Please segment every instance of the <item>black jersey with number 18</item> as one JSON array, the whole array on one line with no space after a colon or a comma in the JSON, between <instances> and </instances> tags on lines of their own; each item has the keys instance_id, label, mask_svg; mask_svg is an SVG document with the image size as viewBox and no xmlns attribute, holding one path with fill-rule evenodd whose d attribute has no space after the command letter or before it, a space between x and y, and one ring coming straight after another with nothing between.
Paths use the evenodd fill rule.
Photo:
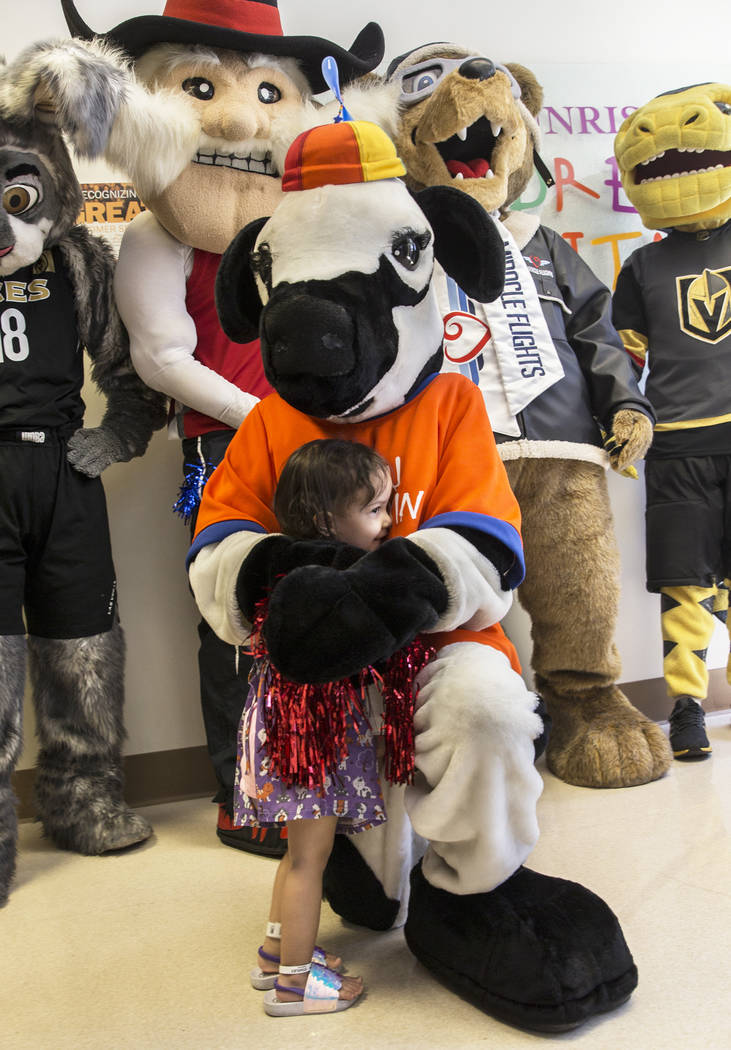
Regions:
<instances>
[{"instance_id":1,"label":"black jersey with number 18","mask_svg":"<svg viewBox=\"0 0 731 1050\"><path fill-rule=\"evenodd\" d=\"M62 257L57 248L44 252L34 264L18 270L9 277L0 280L0 430L11 428L53 428L83 419L84 407L81 392L84 376L83 351L78 342L73 289L65 271Z\"/></svg>"}]
</instances>

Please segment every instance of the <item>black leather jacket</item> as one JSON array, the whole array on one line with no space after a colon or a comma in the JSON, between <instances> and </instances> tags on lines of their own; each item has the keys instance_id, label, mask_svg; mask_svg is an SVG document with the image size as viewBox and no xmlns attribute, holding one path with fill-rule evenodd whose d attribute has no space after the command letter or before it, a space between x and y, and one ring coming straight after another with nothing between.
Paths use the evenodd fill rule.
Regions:
<instances>
[{"instance_id":1,"label":"black leather jacket","mask_svg":"<svg viewBox=\"0 0 731 1050\"><path fill-rule=\"evenodd\" d=\"M570 245L557 232L541 225L521 251L536 286L544 316L564 370L564 377L530 403L519 415L520 438L496 434L497 441L555 441L602 446L600 426L609 433L613 416L622 408L643 412L654 421L653 408L641 392L622 343L611 321L611 296L609 291ZM571 458L570 452L564 450L558 453L563 458Z\"/></svg>"}]
</instances>

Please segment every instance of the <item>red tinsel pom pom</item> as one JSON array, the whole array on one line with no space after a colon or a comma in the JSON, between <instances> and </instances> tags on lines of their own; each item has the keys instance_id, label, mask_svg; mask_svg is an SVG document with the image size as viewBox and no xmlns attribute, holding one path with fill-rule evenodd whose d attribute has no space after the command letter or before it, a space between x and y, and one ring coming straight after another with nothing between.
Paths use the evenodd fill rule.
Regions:
<instances>
[{"instance_id":1,"label":"red tinsel pom pom","mask_svg":"<svg viewBox=\"0 0 731 1050\"><path fill-rule=\"evenodd\" d=\"M299 785L310 790L322 787L327 777L336 775L337 767L347 757L349 731L355 714L366 717L366 691L372 683L382 690L384 702L385 775L393 784L412 783L414 770L414 679L434 655L435 648L418 638L389 658L381 674L371 666L348 678L328 683L300 684L287 679L270 663L262 634L267 606L266 597L257 604L249 649L255 658L255 674L260 717L266 731L266 748L272 772L287 786Z\"/></svg>"}]
</instances>

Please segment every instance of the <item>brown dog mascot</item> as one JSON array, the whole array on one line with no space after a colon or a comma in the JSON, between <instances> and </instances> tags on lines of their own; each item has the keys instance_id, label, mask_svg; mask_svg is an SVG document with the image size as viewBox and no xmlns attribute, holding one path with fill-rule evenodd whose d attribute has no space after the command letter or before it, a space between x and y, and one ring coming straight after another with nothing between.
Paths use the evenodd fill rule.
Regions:
<instances>
[{"instance_id":1,"label":"brown dog mascot","mask_svg":"<svg viewBox=\"0 0 731 1050\"><path fill-rule=\"evenodd\" d=\"M539 144L538 114L544 94L533 73L519 65L503 66L456 44L428 44L392 61L386 78L400 88L400 116L397 141L411 187L453 185L478 201L500 224L506 251L506 291L495 304L476 304L450 278L442 278L440 303L445 321L445 368L466 374L481 387L506 469L521 506L527 572L519 596L532 621L534 678L554 723L546 754L549 768L564 781L581 786L616 787L646 783L662 776L671 761L663 731L638 712L615 684L621 667L613 639L617 613L619 565L605 474L608 463L621 472L645 454L652 436L652 408L639 390L610 319L610 293L558 234L540 225L536 216L509 208L530 180Z\"/></svg>"}]
</instances>

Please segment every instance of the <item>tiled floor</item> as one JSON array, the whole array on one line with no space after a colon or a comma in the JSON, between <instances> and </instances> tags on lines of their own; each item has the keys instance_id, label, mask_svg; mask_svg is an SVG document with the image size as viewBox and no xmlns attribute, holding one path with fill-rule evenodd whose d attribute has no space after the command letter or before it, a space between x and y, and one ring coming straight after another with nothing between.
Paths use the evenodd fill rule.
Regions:
<instances>
[{"instance_id":1,"label":"tiled floor","mask_svg":"<svg viewBox=\"0 0 731 1050\"><path fill-rule=\"evenodd\" d=\"M470 1050L573 1044L590 1050L725 1050L731 1043L731 714L710 716L713 759L699 764L676 764L663 780L644 787L613 791L592 791L566 786L544 770L545 791L540 803L541 840L529 862L537 870L578 880L602 895L618 915L641 974L639 987L626 1006L567 1035L548 1037L519 1032L494 1021L437 984L409 954L400 931L378 934L346 927L326 908L320 940L347 956L351 971L364 973L369 995L356 1008L334 1017L280 1021L267 1018L247 980L253 950L260 941L274 863L220 846L213 831L215 809L204 799L146 809L157 833L151 842L129 854L90 859L56 851L42 839L37 824L22 825L18 877L8 906L0 914L0 1047L15 1050L219 1050L278 1047L419 1050Z\"/></svg>"}]
</instances>

